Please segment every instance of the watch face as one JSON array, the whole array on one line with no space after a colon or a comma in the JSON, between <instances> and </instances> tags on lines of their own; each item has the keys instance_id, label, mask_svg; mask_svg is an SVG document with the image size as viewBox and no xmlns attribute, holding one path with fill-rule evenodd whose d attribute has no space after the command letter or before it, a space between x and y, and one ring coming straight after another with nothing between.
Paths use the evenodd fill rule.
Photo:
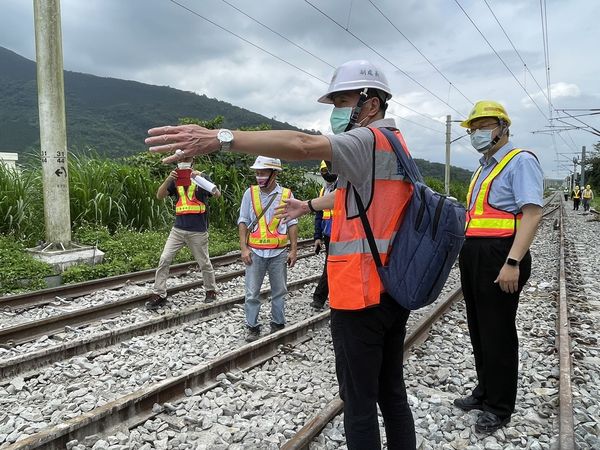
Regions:
<instances>
[{"instance_id":1,"label":"watch face","mask_svg":"<svg viewBox=\"0 0 600 450\"><path fill-rule=\"evenodd\" d=\"M218 132L217 137L220 142L232 142L233 140L233 134L230 130L226 129L222 129Z\"/></svg>"}]
</instances>

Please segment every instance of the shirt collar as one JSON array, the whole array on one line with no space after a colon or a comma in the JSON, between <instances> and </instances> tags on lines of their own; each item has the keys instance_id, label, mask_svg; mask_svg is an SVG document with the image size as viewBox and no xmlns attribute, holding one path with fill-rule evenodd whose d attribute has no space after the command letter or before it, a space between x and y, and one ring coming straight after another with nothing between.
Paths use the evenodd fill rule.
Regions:
<instances>
[{"instance_id":1,"label":"shirt collar","mask_svg":"<svg viewBox=\"0 0 600 450\"><path fill-rule=\"evenodd\" d=\"M368 127L373 128L379 128L383 127L388 128L397 128L396 125L395 120L391 118L384 118L375 121L367 125Z\"/></svg>"},{"instance_id":2,"label":"shirt collar","mask_svg":"<svg viewBox=\"0 0 600 450\"><path fill-rule=\"evenodd\" d=\"M496 164L504 158L511 150L515 148L510 140L497 151L494 154L490 159L486 161L485 155L481 157L479 161L482 166L488 165L492 163Z\"/></svg>"}]
</instances>

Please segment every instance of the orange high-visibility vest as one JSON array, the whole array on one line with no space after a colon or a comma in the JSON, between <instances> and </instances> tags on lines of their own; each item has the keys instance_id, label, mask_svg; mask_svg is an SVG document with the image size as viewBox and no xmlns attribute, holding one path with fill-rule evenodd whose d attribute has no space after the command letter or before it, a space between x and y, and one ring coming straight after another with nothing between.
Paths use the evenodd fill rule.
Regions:
<instances>
[{"instance_id":1,"label":"orange high-visibility vest","mask_svg":"<svg viewBox=\"0 0 600 450\"><path fill-rule=\"evenodd\" d=\"M322 220L331 220L332 216L332 209L323 209L322 212L323 213ZM319 194L319 197L323 197L325 194L325 187L322 187Z\"/></svg>"},{"instance_id":2,"label":"orange high-visibility vest","mask_svg":"<svg viewBox=\"0 0 600 450\"><path fill-rule=\"evenodd\" d=\"M268 224L266 220L266 214L262 214L263 208L260 198L260 187L256 185L250 187L253 209L257 217L261 216L255 229L251 231L248 240L248 245L253 248L260 249L269 249L282 248L286 246L288 242L288 235L279 233L278 229L281 219L274 216ZM291 196L291 190L287 188L283 188L281 196L280 205Z\"/></svg>"},{"instance_id":3,"label":"orange high-visibility vest","mask_svg":"<svg viewBox=\"0 0 600 450\"><path fill-rule=\"evenodd\" d=\"M187 189L183 186L177 186L178 197L179 197L175 207L176 211L176 215L195 214L201 214L205 212L206 208L205 204L195 197L196 184L192 184L187 187Z\"/></svg>"},{"instance_id":4,"label":"orange high-visibility vest","mask_svg":"<svg viewBox=\"0 0 600 450\"><path fill-rule=\"evenodd\" d=\"M332 229L327 266L330 301L331 308L346 310L358 310L379 304L380 296L384 289L379 277L360 217L348 218L346 208L347 188L338 186L335 195ZM370 128L375 136L372 199L362 199L383 264L385 264L390 245L400 225L405 208L411 197L413 187L411 183L404 181L403 175L399 175L397 158L389 142L378 128ZM400 132L395 132L406 150L408 148Z\"/></svg>"},{"instance_id":5,"label":"orange high-visibility vest","mask_svg":"<svg viewBox=\"0 0 600 450\"><path fill-rule=\"evenodd\" d=\"M514 213L498 209L489 204L489 197L491 186L493 181L513 158L523 150L516 148L507 153L492 170L488 176L483 180L472 206L470 208L474 187L481 173L483 166L479 167L472 178L467 196L467 209L466 216L465 233L467 237L492 237L497 238L510 237L514 236L520 224L522 213Z\"/></svg>"}]
</instances>

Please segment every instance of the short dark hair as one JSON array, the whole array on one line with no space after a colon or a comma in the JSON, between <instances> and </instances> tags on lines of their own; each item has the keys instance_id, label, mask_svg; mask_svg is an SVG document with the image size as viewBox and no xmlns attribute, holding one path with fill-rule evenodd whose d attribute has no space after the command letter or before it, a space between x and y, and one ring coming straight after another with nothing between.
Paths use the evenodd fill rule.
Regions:
<instances>
[{"instance_id":1,"label":"short dark hair","mask_svg":"<svg viewBox=\"0 0 600 450\"><path fill-rule=\"evenodd\" d=\"M380 111L385 112L388 106L387 99L388 94L385 92L381 90L373 88L369 88L367 92L367 99L376 98L378 98L380 102Z\"/></svg>"}]
</instances>

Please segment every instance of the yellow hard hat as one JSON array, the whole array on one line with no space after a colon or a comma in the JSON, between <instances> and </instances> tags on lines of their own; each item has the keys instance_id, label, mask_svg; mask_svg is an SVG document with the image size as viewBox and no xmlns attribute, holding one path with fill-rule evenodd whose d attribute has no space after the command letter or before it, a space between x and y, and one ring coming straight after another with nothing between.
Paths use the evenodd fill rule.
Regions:
<instances>
[{"instance_id":1,"label":"yellow hard hat","mask_svg":"<svg viewBox=\"0 0 600 450\"><path fill-rule=\"evenodd\" d=\"M322 160L320 164L319 169L321 171L325 170L328 171L329 169L327 165L326 161Z\"/></svg>"},{"instance_id":2,"label":"yellow hard hat","mask_svg":"<svg viewBox=\"0 0 600 450\"><path fill-rule=\"evenodd\" d=\"M467 119L459 124L465 128L469 128L472 121L479 118L488 117L494 117L505 121L510 127L511 121L504 107L498 102L487 100L483 100L477 102L473 107Z\"/></svg>"},{"instance_id":3,"label":"yellow hard hat","mask_svg":"<svg viewBox=\"0 0 600 450\"><path fill-rule=\"evenodd\" d=\"M591 189L591 185L586 185L586 189Z\"/></svg>"}]
</instances>

